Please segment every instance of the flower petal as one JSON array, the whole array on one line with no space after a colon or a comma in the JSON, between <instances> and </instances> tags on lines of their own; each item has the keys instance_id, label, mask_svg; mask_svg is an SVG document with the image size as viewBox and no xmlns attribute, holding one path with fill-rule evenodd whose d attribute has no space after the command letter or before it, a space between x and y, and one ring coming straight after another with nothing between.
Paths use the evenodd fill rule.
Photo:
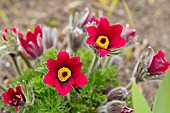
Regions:
<instances>
[{"instance_id":1,"label":"flower petal","mask_svg":"<svg viewBox=\"0 0 170 113\"><path fill-rule=\"evenodd\" d=\"M63 66L63 62L62 61L54 60L50 58L47 60L47 64L46 64L49 71L52 72L56 73L56 72L59 68Z\"/></svg>"},{"instance_id":2,"label":"flower petal","mask_svg":"<svg viewBox=\"0 0 170 113\"><path fill-rule=\"evenodd\" d=\"M37 25L34 30L34 37L38 37L37 36L39 33L41 38L42 38L42 30L40 25Z\"/></svg>"},{"instance_id":3,"label":"flower petal","mask_svg":"<svg viewBox=\"0 0 170 113\"><path fill-rule=\"evenodd\" d=\"M43 83L44 82L46 84L50 85L51 86L55 86L55 82L56 78L55 78L49 73L47 73L44 77Z\"/></svg>"},{"instance_id":4,"label":"flower petal","mask_svg":"<svg viewBox=\"0 0 170 113\"><path fill-rule=\"evenodd\" d=\"M65 83L61 83L60 81L56 80L55 83L56 89L60 95L65 96L70 92L71 88L74 83L74 82L73 78L69 78L71 79L69 80Z\"/></svg>"},{"instance_id":5,"label":"flower petal","mask_svg":"<svg viewBox=\"0 0 170 113\"><path fill-rule=\"evenodd\" d=\"M2 94L2 98L4 99L4 104L9 104L9 103L8 99L9 101L8 92L6 92Z\"/></svg>"},{"instance_id":6,"label":"flower petal","mask_svg":"<svg viewBox=\"0 0 170 113\"><path fill-rule=\"evenodd\" d=\"M97 29L96 30L99 35L103 35L104 31L110 26L109 23L109 22L106 18L102 17L101 16Z\"/></svg>"},{"instance_id":7,"label":"flower petal","mask_svg":"<svg viewBox=\"0 0 170 113\"><path fill-rule=\"evenodd\" d=\"M100 48L96 48L96 49L100 54L102 57L103 57L111 52L109 50L105 50Z\"/></svg>"},{"instance_id":8,"label":"flower petal","mask_svg":"<svg viewBox=\"0 0 170 113\"><path fill-rule=\"evenodd\" d=\"M120 38L117 42L118 43L116 43L109 45L109 49L108 47L109 50L112 49L123 47L126 45L126 40L124 38Z\"/></svg>"},{"instance_id":9,"label":"flower petal","mask_svg":"<svg viewBox=\"0 0 170 113\"><path fill-rule=\"evenodd\" d=\"M94 26L90 26L86 28L86 31L89 33L87 34L91 34L95 32L96 32L96 27Z\"/></svg>"},{"instance_id":10,"label":"flower petal","mask_svg":"<svg viewBox=\"0 0 170 113\"><path fill-rule=\"evenodd\" d=\"M57 60L66 61L67 59L71 59L70 58L69 54L65 51L61 52L59 52L57 56Z\"/></svg>"},{"instance_id":11,"label":"flower petal","mask_svg":"<svg viewBox=\"0 0 170 113\"><path fill-rule=\"evenodd\" d=\"M83 73L80 72L80 73L75 76L74 79L74 86L80 87L86 85L88 81L86 77Z\"/></svg>"},{"instance_id":12,"label":"flower petal","mask_svg":"<svg viewBox=\"0 0 170 113\"><path fill-rule=\"evenodd\" d=\"M15 106L15 110L18 111L19 110L19 106Z\"/></svg>"}]
</instances>

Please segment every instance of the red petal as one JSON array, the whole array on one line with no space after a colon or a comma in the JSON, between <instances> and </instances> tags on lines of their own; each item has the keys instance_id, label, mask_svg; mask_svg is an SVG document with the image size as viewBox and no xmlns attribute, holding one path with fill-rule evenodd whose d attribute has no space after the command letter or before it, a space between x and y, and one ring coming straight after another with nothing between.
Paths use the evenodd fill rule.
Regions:
<instances>
[{"instance_id":1,"label":"red petal","mask_svg":"<svg viewBox=\"0 0 170 113\"><path fill-rule=\"evenodd\" d=\"M4 99L4 104L9 104L9 100L8 102L9 99L8 92L6 92L2 94L2 98Z\"/></svg>"},{"instance_id":2,"label":"red petal","mask_svg":"<svg viewBox=\"0 0 170 113\"><path fill-rule=\"evenodd\" d=\"M72 77L71 76L70 80L65 83L62 83L57 80L55 82L56 89L60 95L65 96L70 92L71 88L74 83L74 81Z\"/></svg>"},{"instance_id":3,"label":"red petal","mask_svg":"<svg viewBox=\"0 0 170 113\"><path fill-rule=\"evenodd\" d=\"M45 84L47 84L51 86L55 86L55 82L56 78L54 77L49 73L47 73L44 78L44 80L43 80Z\"/></svg>"},{"instance_id":4,"label":"red petal","mask_svg":"<svg viewBox=\"0 0 170 113\"><path fill-rule=\"evenodd\" d=\"M59 52L57 58L57 60L66 61L67 59L71 59L70 58L69 54L65 51L61 52Z\"/></svg>"},{"instance_id":5,"label":"red petal","mask_svg":"<svg viewBox=\"0 0 170 113\"><path fill-rule=\"evenodd\" d=\"M62 61L54 60L50 58L47 60L47 64L46 64L49 71L55 71L56 72L59 68L63 66L63 62Z\"/></svg>"},{"instance_id":6,"label":"red petal","mask_svg":"<svg viewBox=\"0 0 170 113\"><path fill-rule=\"evenodd\" d=\"M34 37L38 37L37 36L39 33L41 38L42 38L42 30L40 25L37 25L34 30Z\"/></svg>"},{"instance_id":7,"label":"red petal","mask_svg":"<svg viewBox=\"0 0 170 113\"><path fill-rule=\"evenodd\" d=\"M117 48L124 47L126 44L126 40L124 38L120 38L116 43L109 45L109 49L108 47L109 50Z\"/></svg>"},{"instance_id":8,"label":"red petal","mask_svg":"<svg viewBox=\"0 0 170 113\"><path fill-rule=\"evenodd\" d=\"M109 23L109 21L105 18L101 17L103 18L100 18L100 20L98 26L96 30L99 36L100 35L105 35L103 34L106 29L110 26Z\"/></svg>"},{"instance_id":9,"label":"red petal","mask_svg":"<svg viewBox=\"0 0 170 113\"><path fill-rule=\"evenodd\" d=\"M97 35L98 34L94 33L90 35L90 36L86 41L86 43L91 45L96 46L95 39L96 41Z\"/></svg>"},{"instance_id":10,"label":"red petal","mask_svg":"<svg viewBox=\"0 0 170 113\"><path fill-rule=\"evenodd\" d=\"M18 92L20 94L24 93L22 91L22 87L20 85L16 87L16 92Z\"/></svg>"},{"instance_id":11,"label":"red petal","mask_svg":"<svg viewBox=\"0 0 170 113\"><path fill-rule=\"evenodd\" d=\"M100 54L102 57L103 57L111 52L109 50L105 50L100 48L96 48L96 49Z\"/></svg>"},{"instance_id":12,"label":"red petal","mask_svg":"<svg viewBox=\"0 0 170 113\"><path fill-rule=\"evenodd\" d=\"M87 34L91 34L95 32L96 32L96 27L94 26L90 26L86 28L86 31L89 33Z\"/></svg>"},{"instance_id":13,"label":"red petal","mask_svg":"<svg viewBox=\"0 0 170 113\"><path fill-rule=\"evenodd\" d=\"M86 77L83 73L80 72L80 73L75 76L74 79L74 86L80 87L86 85L88 81Z\"/></svg>"}]
</instances>

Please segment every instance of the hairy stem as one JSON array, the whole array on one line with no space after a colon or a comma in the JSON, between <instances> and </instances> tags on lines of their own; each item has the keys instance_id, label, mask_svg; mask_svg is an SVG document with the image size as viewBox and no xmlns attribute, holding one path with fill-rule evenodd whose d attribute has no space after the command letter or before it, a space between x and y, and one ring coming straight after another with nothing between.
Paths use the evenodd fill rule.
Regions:
<instances>
[{"instance_id":1,"label":"hairy stem","mask_svg":"<svg viewBox=\"0 0 170 113\"><path fill-rule=\"evenodd\" d=\"M28 68L32 68L32 67L28 59L26 58L25 57L22 52L19 51L18 53L22 59L23 59L26 64Z\"/></svg>"}]
</instances>

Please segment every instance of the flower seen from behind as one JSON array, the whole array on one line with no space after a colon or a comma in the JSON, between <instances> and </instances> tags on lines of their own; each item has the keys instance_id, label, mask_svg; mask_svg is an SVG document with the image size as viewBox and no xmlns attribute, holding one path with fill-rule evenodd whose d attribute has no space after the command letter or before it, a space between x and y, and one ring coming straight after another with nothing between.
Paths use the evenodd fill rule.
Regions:
<instances>
[{"instance_id":1,"label":"flower seen from behind","mask_svg":"<svg viewBox=\"0 0 170 113\"><path fill-rule=\"evenodd\" d=\"M87 44L92 46L99 52L102 57L103 57L111 52L112 50L123 47L127 44L126 43L125 39L121 37L122 29L123 31L123 26L119 24L111 25L110 27L109 21L105 18L100 18L99 22L97 26L98 27L92 26L90 26L86 28L86 30L89 36L86 42Z\"/></svg>"},{"instance_id":2,"label":"flower seen from behind","mask_svg":"<svg viewBox=\"0 0 170 113\"><path fill-rule=\"evenodd\" d=\"M165 74L168 69L170 65L170 61L169 63L164 57L164 52L162 50L158 50L160 51L154 56L150 56L153 58L150 58L150 63L148 65L148 71L151 75L160 74Z\"/></svg>"},{"instance_id":3,"label":"flower seen from behind","mask_svg":"<svg viewBox=\"0 0 170 113\"><path fill-rule=\"evenodd\" d=\"M31 31L28 31L26 37L26 41L22 36L20 39L21 47L22 51L25 55L27 58L31 59L35 59L40 56L43 52L43 48L42 35L42 30L40 26L41 25L39 25L35 27L34 32L33 34Z\"/></svg>"},{"instance_id":4,"label":"flower seen from behind","mask_svg":"<svg viewBox=\"0 0 170 113\"><path fill-rule=\"evenodd\" d=\"M72 86L80 87L85 85L86 83L87 85L87 79L85 75L81 72L82 63L80 61L80 57L77 56L75 57L70 58L69 54L68 53L64 51L65 52L59 52L56 60L54 60L50 58L47 61L47 67L49 71L45 76L44 79L44 83L54 87L56 87L56 89L60 95L64 96L68 94L70 91Z\"/></svg>"},{"instance_id":5,"label":"flower seen from behind","mask_svg":"<svg viewBox=\"0 0 170 113\"><path fill-rule=\"evenodd\" d=\"M13 88L9 88L8 91L2 94L2 98L4 99L4 104L11 105L9 106L14 106L16 111L18 111L20 107L24 105L26 101L26 99L22 91L22 87L21 86L17 86L16 89L16 90L15 92Z\"/></svg>"}]
</instances>

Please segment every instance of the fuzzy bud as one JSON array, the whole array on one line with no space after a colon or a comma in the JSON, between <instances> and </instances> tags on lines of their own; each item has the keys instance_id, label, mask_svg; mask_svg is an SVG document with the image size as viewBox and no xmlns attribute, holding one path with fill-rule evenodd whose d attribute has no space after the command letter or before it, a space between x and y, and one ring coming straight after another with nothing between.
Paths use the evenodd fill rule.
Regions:
<instances>
[{"instance_id":1,"label":"fuzzy bud","mask_svg":"<svg viewBox=\"0 0 170 113\"><path fill-rule=\"evenodd\" d=\"M113 89L108 93L107 98L108 101L117 100L121 100L125 99L128 94L127 90L125 89L127 88L122 87L118 87Z\"/></svg>"},{"instance_id":2,"label":"fuzzy bud","mask_svg":"<svg viewBox=\"0 0 170 113\"><path fill-rule=\"evenodd\" d=\"M109 113L121 113L123 109L126 105L126 103L125 102L116 100L117 101L112 101L106 104L106 111Z\"/></svg>"}]
</instances>

